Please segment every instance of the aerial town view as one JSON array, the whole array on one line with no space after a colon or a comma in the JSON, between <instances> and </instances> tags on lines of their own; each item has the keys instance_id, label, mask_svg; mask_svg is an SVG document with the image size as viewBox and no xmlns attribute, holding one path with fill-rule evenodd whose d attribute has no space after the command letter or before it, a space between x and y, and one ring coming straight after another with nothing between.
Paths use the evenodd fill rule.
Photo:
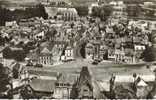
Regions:
<instances>
[{"instance_id":1,"label":"aerial town view","mask_svg":"<svg viewBox=\"0 0 156 100\"><path fill-rule=\"evenodd\" d=\"M0 99L156 99L156 0L0 0Z\"/></svg>"}]
</instances>

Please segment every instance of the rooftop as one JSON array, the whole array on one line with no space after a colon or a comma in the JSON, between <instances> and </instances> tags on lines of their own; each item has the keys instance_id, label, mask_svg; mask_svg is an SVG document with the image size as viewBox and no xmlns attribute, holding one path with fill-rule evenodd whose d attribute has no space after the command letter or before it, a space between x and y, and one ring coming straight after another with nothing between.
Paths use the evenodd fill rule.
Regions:
<instances>
[{"instance_id":1,"label":"rooftop","mask_svg":"<svg viewBox=\"0 0 156 100\"><path fill-rule=\"evenodd\" d=\"M55 81L49 80L35 79L33 79L30 84L29 84L31 88L35 91L42 92L50 92L50 93L54 92L55 86Z\"/></svg>"}]
</instances>

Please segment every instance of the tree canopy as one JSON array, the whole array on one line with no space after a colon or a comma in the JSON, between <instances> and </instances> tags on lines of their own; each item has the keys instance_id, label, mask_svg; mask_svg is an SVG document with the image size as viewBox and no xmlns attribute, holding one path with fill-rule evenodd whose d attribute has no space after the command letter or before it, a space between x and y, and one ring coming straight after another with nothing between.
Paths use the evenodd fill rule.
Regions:
<instances>
[{"instance_id":1,"label":"tree canopy","mask_svg":"<svg viewBox=\"0 0 156 100\"><path fill-rule=\"evenodd\" d=\"M92 16L95 17L99 17L102 21L106 21L112 13L113 10L111 6L103 6L101 7L93 7L92 12Z\"/></svg>"},{"instance_id":2,"label":"tree canopy","mask_svg":"<svg viewBox=\"0 0 156 100\"><path fill-rule=\"evenodd\" d=\"M24 9L26 10L20 9L15 9L14 11L8 10L10 9L2 8L0 5L0 16L1 14L0 19L0 26L2 25L6 25L5 24L6 21L10 21L14 20L19 21L21 19L25 19L35 17L44 17L42 18L46 19L48 18L48 14L47 14L43 5L42 4L38 4L38 5L35 6L37 7L29 8Z\"/></svg>"},{"instance_id":3,"label":"tree canopy","mask_svg":"<svg viewBox=\"0 0 156 100\"><path fill-rule=\"evenodd\" d=\"M149 62L156 61L156 56L155 51L156 53L156 47L155 49L152 45L152 47L146 47L145 51L142 53L142 58L144 58L144 62L145 61Z\"/></svg>"},{"instance_id":4,"label":"tree canopy","mask_svg":"<svg viewBox=\"0 0 156 100\"><path fill-rule=\"evenodd\" d=\"M88 8L87 6L76 6L75 8L77 11L79 16L87 16L88 14L89 9Z\"/></svg>"},{"instance_id":5,"label":"tree canopy","mask_svg":"<svg viewBox=\"0 0 156 100\"><path fill-rule=\"evenodd\" d=\"M10 72L8 68L3 66L4 65L0 63L0 98L9 98L9 96L7 95L2 94L7 91L9 89L8 85L10 85L10 78L9 74Z\"/></svg>"}]
</instances>

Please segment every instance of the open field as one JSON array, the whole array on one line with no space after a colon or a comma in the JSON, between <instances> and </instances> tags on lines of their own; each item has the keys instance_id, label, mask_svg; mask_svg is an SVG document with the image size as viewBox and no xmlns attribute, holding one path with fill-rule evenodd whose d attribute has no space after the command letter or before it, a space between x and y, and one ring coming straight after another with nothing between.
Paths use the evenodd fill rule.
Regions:
<instances>
[{"instance_id":1,"label":"open field","mask_svg":"<svg viewBox=\"0 0 156 100\"><path fill-rule=\"evenodd\" d=\"M75 61L67 63L60 65L49 67L45 67L39 70L54 71L55 71L59 72L73 75L74 74L79 75L79 71L80 72L82 67L84 66L88 66L89 68L89 69L93 75L97 80L101 80L108 81L110 78L112 74L119 75L133 75L133 73L136 73L140 75L147 75L152 74L154 73L150 71L150 70L146 68L146 64L142 64L126 65L117 64L105 63L97 65L93 65L90 63L86 61L82 60L77 60L79 61ZM27 68L30 69L35 69L33 68ZM38 70L38 68L34 68L37 70Z\"/></svg>"}]
</instances>

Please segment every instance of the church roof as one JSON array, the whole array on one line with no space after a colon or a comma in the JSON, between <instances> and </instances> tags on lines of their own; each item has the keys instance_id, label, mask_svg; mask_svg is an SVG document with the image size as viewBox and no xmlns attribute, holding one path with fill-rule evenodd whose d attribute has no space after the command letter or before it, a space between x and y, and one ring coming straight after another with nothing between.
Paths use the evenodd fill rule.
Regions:
<instances>
[{"instance_id":1,"label":"church roof","mask_svg":"<svg viewBox=\"0 0 156 100\"><path fill-rule=\"evenodd\" d=\"M78 78L77 88L80 88L82 85L87 84L91 90L93 89L92 80L92 78L89 72L88 67L85 66L81 68L83 69L81 70L79 80Z\"/></svg>"}]
</instances>

